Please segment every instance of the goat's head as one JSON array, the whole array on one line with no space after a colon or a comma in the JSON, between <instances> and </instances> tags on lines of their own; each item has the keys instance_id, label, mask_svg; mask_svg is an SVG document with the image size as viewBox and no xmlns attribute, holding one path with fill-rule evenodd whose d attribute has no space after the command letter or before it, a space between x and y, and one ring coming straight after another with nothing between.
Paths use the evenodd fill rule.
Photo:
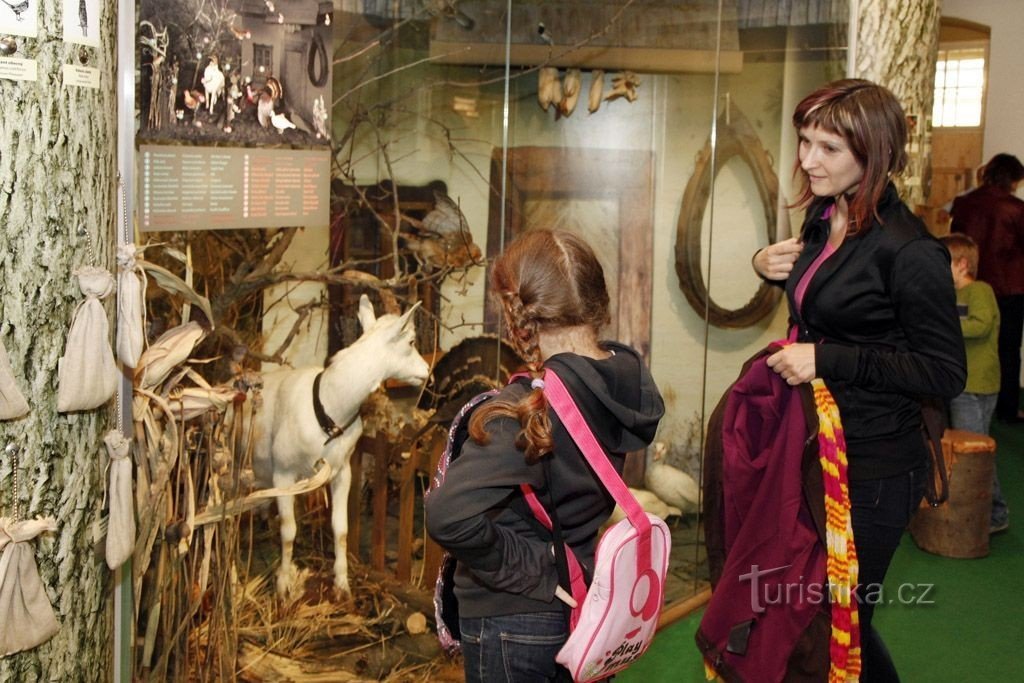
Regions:
<instances>
[{"instance_id":1,"label":"goat's head","mask_svg":"<svg viewBox=\"0 0 1024 683\"><path fill-rule=\"evenodd\" d=\"M386 377L411 384L420 385L425 381L429 374L430 367L417 350L413 313L419 305L419 301L401 315L386 314L379 317L375 316L372 305L364 293L360 298L358 318L363 331L359 341L372 343L377 348L386 367Z\"/></svg>"}]
</instances>

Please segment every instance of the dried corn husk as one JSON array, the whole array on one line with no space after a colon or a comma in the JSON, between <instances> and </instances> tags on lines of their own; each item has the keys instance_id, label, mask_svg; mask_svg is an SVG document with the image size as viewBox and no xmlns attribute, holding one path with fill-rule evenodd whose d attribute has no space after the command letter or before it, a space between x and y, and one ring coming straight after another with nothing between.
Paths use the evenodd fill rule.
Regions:
<instances>
[{"instance_id":1,"label":"dried corn husk","mask_svg":"<svg viewBox=\"0 0 1024 683\"><path fill-rule=\"evenodd\" d=\"M187 359L198 342L205 336L206 332L201 325L193 321L178 326L167 331L142 354L136 369L136 387L143 389L151 389L160 385L169 376L171 372Z\"/></svg>"}]
</instances>

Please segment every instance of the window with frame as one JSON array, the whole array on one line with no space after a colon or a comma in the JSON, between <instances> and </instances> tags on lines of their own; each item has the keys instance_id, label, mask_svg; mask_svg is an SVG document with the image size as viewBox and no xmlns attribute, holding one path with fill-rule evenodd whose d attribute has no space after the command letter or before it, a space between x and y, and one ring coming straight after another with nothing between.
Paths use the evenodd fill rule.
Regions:
<instances>
[{"instance_id":1,"label":"window with frame","mask_svg":"<svg viewBox=\"0 0 1024 683\"><path fill-rule=\"evenodd\" d=\"M273 45L253 44L253 62L254 74L258 77L266 77L273 74Z\"/></svg>"},{"instance_id":2,"label":"window with frame","mask_svg":"<svg viewBox=\"0 0 1024 683\"><path fill-rule=\"evenodd\" d=\"M978 127L982 125L982 120L985 80L986 50L982 47L973 48L940 49L937 56L932 126L941 127Z\"/></svg>"}]
</instances>

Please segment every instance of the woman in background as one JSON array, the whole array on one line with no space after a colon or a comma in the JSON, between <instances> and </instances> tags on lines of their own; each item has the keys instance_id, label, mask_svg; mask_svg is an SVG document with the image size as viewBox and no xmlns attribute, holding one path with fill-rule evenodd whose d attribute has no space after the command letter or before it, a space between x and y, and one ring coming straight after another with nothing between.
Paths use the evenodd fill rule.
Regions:
<instances>
[{"instance_id":1,"label":"woman in background","mask_svg":"<svg viewBox=\"0 0 1024 683\"><path fill-rule=\"evenodd\" d=\"M555 369L616 469L621 472L626 452L642 449L652 442L665 405L642 358L630 346L599 340L598 331L608 320L609 299L601 266L588 244L573 233L533 229L515 240L492 265L491 286L503 312L510 339L528 364L530 378L514 381L471 413L469 438L452 461L440 486L432 490L425 503L428 534L458 560L455 578L466 681L487 683L567 680L568 672L554 661L569 633L563 602L570 603L569 586L560 589L551 539L539 533L519 488L528 483L548 510L556 509L562 535L588 574L593 572L598 527L612 514L614 502L546 401L542 388L545 368Z\"/></svg>"},{"instance_id":2,"label":"woman in background","mask_svg":"<svg viewBox=\"0 0 1024 683\"><path fill-rule=\"evenodd\" d=\"M862 680L868 683L900 680L891 658L872 624L874 606L883 599L882 582L901 537L923 495L928 453L921 429L920 397L950 399L963 391L967 369L947 251L900 199L891 179L906 166L907 118L892 92L867 80L845 79L822 86L797 105L792 121L799 134L798 173L804 183L797 205L807 207L800 236L768 246L753 256L753 267L765 280L784 282L790 311L790 344L768 358L768 365L792 386L821 377L837 402L846 439L852 527L859 565L857 600L862 648Z\"/></svg>"}]
</instances>

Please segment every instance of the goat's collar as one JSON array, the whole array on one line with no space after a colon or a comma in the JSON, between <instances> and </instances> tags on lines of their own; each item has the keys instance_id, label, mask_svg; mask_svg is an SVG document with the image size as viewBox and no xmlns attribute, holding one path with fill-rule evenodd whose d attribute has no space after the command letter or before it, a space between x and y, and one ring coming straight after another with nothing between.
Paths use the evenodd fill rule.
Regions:
<instances>
[{"instance_id":1,"label":"goat's collar","mask_svg":"<svg viewBox=\"0 0 1024 683\"><path fill-rule=\"evenodd\" d=\"M320 398L319 388L323 370L315 376L312 391L312 399L314 412L318 422L324 432L328 437L324 443L325 445L342 434L355 420L358 416L358 410L348 422L341 426L335 423L327 413Z\"/></svg>"}]
</instances>

